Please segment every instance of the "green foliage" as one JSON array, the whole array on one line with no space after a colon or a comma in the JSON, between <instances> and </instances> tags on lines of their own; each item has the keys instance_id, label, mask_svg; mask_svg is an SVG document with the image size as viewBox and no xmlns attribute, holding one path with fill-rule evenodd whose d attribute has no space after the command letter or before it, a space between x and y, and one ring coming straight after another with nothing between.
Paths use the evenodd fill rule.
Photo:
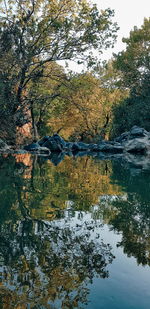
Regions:
<instances>
[{"instance_id":1,"label":"green foliage","mask_svg":"<svg viewBox=\"0 0 150 309\"><path fill-rule=\"evenodd\" d=\"M124 191L128 193L127 199L121 200L116 200L113 204L116 210L117 216L110 220L110 223L116 231L124 233L121 242L117 245L124 248L124 252L129 256L134 256L137 260L138 264L146 265L146 264L150 265L150 244L149 240L150 224L150 209L149 205L150 195L150 177L149 170L145 171L134 166L126 163L121 164L119 169L118 165L114 160L113 165L113 172L111 176L112 182L120 184Z\"/></svg>"},{"instance_id":2,"label":"green foliage","mask_svg":"<svg viewBox=\"0 0 150 309\"><path fill-rule=\"evenodd\" d=\"M150 57L149 55L150 51L150 47L149 43L150 39L150 19L144 19L144 23L141 27L141 28L134 27L134 30L131 31L130 34L129 38L123 38L123 42L126 43L126 50L121 52L117 55L115 55L115 59L114 64L115 68L116 68L121 71L123 75L122 79L122 83L124 87L129 87L134 94L139 95L143 86L145 79L150 73Z\"/></svg>"},{"instance_id":3,"label":"green foliage","mask_svg":"<svg viewBox=\"0 0 150 309\"><path fill-rule=\"evenodd\" d=\"M112 135L113 137L121 133L126 130L128 130L134 125L138 125L143 127L148 130L150 130L150 116L150 103L149 105L150 96L150 47L149 43L150 39L150 19L145 19L144 23L140 29L136 27L130 33L130 38L122 40L127 44L126 50L122 52L115 56L114 67L120 71L122 75L120 81L122 87L129 89L130 93L129 98L114 107L114 111L113 130Z\"/></svg>"},{"instance_id":4,"label":"green foliage","mask_svg":"<svg viewBox=\"0 0 150 309\"><path fill-rule=\"evenodd\" d=\"M142 95L137 97L132 96L126 99L119 104L115 105L113 108L113 121L112 128L111 137L115 137L128 130L130 130L133 125L137 125L138 126L143 127L147 130L150 131L150 103L149 105L150 100L150 96L146 96Z\"/></svg>"},{"instance_id":5,"label":"green foliage","mask_svg":"<svg viewBox=\"0 0 150 309\"><path fill-rule=\"evenodd\" d=\"M38 110L37 101L39 102L39 110L45 101L44 98L48 93L46 89L42 99L37 98L34 102L36 90L31 95L31 84L35 86L36 82L39 78L44 78L45 67L47 63L53 63L59 60L72 60L92 66L96 60L93 54L94 49L101 53L103 49L113 46L116 38L117 24L112 22L114 12L109 9L99 12L96 6L85 0L68 0L56 1L41 0L15 1L9 0L0 3L0 51L1 55L0 64L0 83L4 84L2 93L2 97L8 88L8 98L4 100L0 97L0 104L4 103L4 108L17 119L20 118L19 126L24 125L25 121L23 116L28 109L28 119L30 110L31 115L30 119L35 132L34 112ZM54 93L52 78L56 73L51 72L51 76L47 76L47 83L52 84L52 89L49 94L50 96ZM19 110L23 114L19 117L15 117Z\"/></svg>"},{"instance_id":6,"label":"green foliage","mask_svg":"<svg viewBox=\"0 0 150 309\"><path fill-rule=\"evenodd\" d=\"M58 131L67 139L70 138L73 140L78 139L86 141L95 140L106 137L108 138L110 133L112 120L112 107L126 96L126 91L118 89L114 84L115 83L109 81L107 69L106 69L104 74L106 75L105 81L103 81L103 77L100 71L100 76L95 77L92 73L76 74L71 74L69 77L59 73L59 79L52 82L50 89L46 79L39 80L36 87L38 95L41 99L44 98L44 93L50 92L51 94L47 100L45 95L45 103L41 107L45 111L42 115L42 123L40 133L51 134ZM115 73L111 72L112 79L115 79ZM38 113L40 111L40 105L37 106ZM34 91L35 87L31 87L31 92ZM45 89L42 95L41 89ZM58 72L62 69L58 67ZM39 122L37 117L37 126ZM54 86L52 90L52 85Z\"/></svg>"},{"instance_id":7,"label":"green foliage","mask_svg":"<svg viewBox=\"0 0 150 309\"><path fill-rule=\"evenodd\" d=\"M1 27L0 37L2 45L1 50L2 52L11 54L11 65L15 66L16 72L16 81L18 81L18 97L22 94L19 92L26 88L27 83L35 77L41 67L47 62L70 59L82 59L82 63L85 59L88 63L89 55L91 61L91 50L92 48L100 50L109 46L110 46L116 38L116 33L117 25L112 23L111 18L114 13L109 9L106 10L100 13L95 5L90 5L88 1L74 1L70 0L54 1L40 1L32 0L24 2L25 1L16 1L18 3L8 0L5 8L1 4L1 10L2 14L0 19Z\"/></svg>"}]
</instances>

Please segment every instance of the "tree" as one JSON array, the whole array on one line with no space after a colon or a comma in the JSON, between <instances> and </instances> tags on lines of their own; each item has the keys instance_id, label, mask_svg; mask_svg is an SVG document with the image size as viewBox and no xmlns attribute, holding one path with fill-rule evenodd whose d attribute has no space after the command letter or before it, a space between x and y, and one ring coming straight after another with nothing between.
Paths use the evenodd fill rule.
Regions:
<instances>
[{"instance_id":1,"label":"tree","mask_svg":"<svg viewBox=\"0 0 150 309\"><path fill-rule=\"evenodd\" d=\"M125 95L125 91L114 87L113 85L108 87L102 79L102 77L97 77L90 73L85 73L65 75L61 67L57 66L55 69L55 79L53 74L50 76L52 77L51 88L47 79L39 79L36 84L34 82L34 87L31 85L31 93L35 92L34 99L35 115L36 113L36 121L40 134L51 134L55 132L60 132L66 139L70 138L73 140L78 139L86 141L95 140L106 137L108 138L111 129L112 117L112 106L121 100ZM51 64L47 68L47 72L50 70ZM106 83L109 83L108 76ZM108 71L104 73L108 75ZM39 101L38 97L41 101L41 105ZM36 106L35 103L36 101L38 101ZM40 112L40 118L38 117Z\"/></svg>"},{"instance_id":2,"label":"tree","mask_svg":"<svg viewBox=\"0 0 150 309\"><path fill-rule=\"evenodd\" d=\"M145 18L144 23L139 30L136 26L130 33L129 38L123 40L127 45L126 50L122 52L115 56L114 67L119 70L122 74L120 81L123 87L129 89L129 97L119 104L114 107L113 137L121 133L126 130L130 130L133 125L143 126L145 129L150 130L150 107L149 103L150 97L150 44L149 45L150 37L150 19Z\"/></svg>"},{"instance_id":3,"label":"tree","mask_svg":"<svg viewBox=\"0 0 150 309\"><path fill-rule=\"evenodd\" d=\"M43 71L42 77L40 76L30 82L28 86L28 91L27 95L26 100L30 105L34 139L38 139L38 136L51 133L47 126L46 127L47 122L54 110L53 106L58 106L62 105L62 101L60 87L61 89L63 84L68 85L67 81L67 77L62 66L59 65L55 62L51 62L46 64L45 63L45 67ZM63 105L61 109L63 109Z\"/></svg>"},{"instance_id":4,"label":"tree","mask_svg":"<svg viewBox=\"0 0 150 309\"><path fill-rule=\"evenodd\" d=\"M126 45L126 50L121 52L117 55L115 55L114 65L116 69L120 70L122 73L122 84L133 92L137 95L141 94L141 90L146 80L150 78L150 55L149 57L150 49L150 43L149 45L150 37L150 18L148 19L145 18L143 24L139 30L136 26L130 33L129 38L123 38L122 40Z\"/></svg>"},{"instance_id":5,"label":"tree","mask_svg":"<svg viewBox=\"0 0 150 309\"><path fill-rule=\"evenodd\" d=\"M16 96L13 106L14 114L22 104L24 95L27 90L27 86L30 81L43 74L43 69L46 63L61 60L76 59L81 63L86 60L90 66L93 62L92 49L97 49L100 53L102 49L113 45L116 35L117 25L111 22L111 18L115 13L109 9L99 12L96 5L91 5L89 1L81 0L63 0L59 1L55 0L51 1L47 0L26 0L28 1L19 0L15 1L9 0L7 1L1 1L0 7L1 15L0 20L1 28L0 35L1 47L0 47L3 58L9 55L9 62L6 66L6 70L5 77L3 72L3 78L11 80L14 80L13 90Z\"/></svg>"},{"instance_id":6,"label":"tree","mask_svg":"<svg viewBox=\"0 0 150 309\"><path fill-rule=\"evenodd\" d=\"M71 76L65 81L63 83L59 90L60 94L59 98L54 102L53 107L49 112L50 118L48 121L53 131L60 131L67 138L71 136L75 138L79 137L79 135L82 140L88 136L94 137L98 132L101 125L102 120L103 116L102 102L103 92L101 88L100 90L99 80L95 78L92 74L86 73L82 74L76 74Z\"/></svg>"}]
</instances>

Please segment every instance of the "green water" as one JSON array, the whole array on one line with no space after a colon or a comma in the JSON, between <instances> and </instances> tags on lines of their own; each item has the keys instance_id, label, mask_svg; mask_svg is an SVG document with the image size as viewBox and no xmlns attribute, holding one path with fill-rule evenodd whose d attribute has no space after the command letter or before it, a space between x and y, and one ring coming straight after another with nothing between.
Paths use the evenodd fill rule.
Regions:
<instances>
[{"instance_id":1,"label":"green water","mask_svg":"<svg viewBox=\"0 0 150 309\"><path fill-rule=\"evenodd\" d=\"M66 157L61 162L61 158L55 156L48 160L43 157L32 156L28 155L0 156L0 304L0 308L35 309L63 309L80 308L97 309L101 308L126 309L150 309L150 304L150 171L130 165L121 160L102 160L85 156L76 158Z\"/></svg>"}]
</instances>

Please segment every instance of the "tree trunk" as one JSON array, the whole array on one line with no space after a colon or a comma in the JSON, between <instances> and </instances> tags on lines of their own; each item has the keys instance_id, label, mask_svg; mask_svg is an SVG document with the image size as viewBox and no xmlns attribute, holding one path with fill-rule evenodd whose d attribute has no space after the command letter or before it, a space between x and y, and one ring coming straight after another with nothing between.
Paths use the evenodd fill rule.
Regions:
<instances>
[{"instance_id":1,"label":"tree trunk","mask_svg":"<svg viewBox=\"0 0 150 309\"><path fill-rule=\"evenodd\" d=\"M22 105L22 94L24 87L23 88L26 76L26 73L27 67L25 64L21 71L21 76L19 84L17 91L16 98L17 99L15 104L14 105L14 114L17 110L19 106L20 108Z\"/></svg>"},{"instance_id":2,"label":"tree trunk","mask_svg":"<svg viewBox=\"0 0 150 309\"><path fill-rule=\"evenodd\" d=\"M35 120L34 113L33 105L33 101L32 100L30 104L31 118L32 122L33 136L33 140L37 141L39 138L38 132Z\"/></svg>"}]
</instances>

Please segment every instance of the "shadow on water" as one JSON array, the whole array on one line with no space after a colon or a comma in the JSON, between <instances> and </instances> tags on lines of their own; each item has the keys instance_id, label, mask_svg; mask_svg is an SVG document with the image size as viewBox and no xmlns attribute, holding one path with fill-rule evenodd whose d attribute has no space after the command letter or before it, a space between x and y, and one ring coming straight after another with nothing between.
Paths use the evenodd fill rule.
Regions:
<instances>
[{"instance_id":1,"label":"shadow on water","mask_svg":"<svg viewBox=\"0 0 150 309\"><path fill-rule=\"evenodd\" d=\"M122 233L121 241L116 245L122 247L127 256L134 256L139 264L150 265L150 175L148 170L141 170L136 173L130 165L121 160L100 160L96 158L91 159L87 156L70 158L69 154L64 158L62 154L49 157L38 157L27 154L7 156L0 157L0 205L1 209L0 226L0 308L26 308L50 308L82 308L87 302L89 287L95 277L109 278L108 264L113 264L114 257L111 246L101 238L101 230L106 222L114 231Z\"/></svg>"}]
</instances>

